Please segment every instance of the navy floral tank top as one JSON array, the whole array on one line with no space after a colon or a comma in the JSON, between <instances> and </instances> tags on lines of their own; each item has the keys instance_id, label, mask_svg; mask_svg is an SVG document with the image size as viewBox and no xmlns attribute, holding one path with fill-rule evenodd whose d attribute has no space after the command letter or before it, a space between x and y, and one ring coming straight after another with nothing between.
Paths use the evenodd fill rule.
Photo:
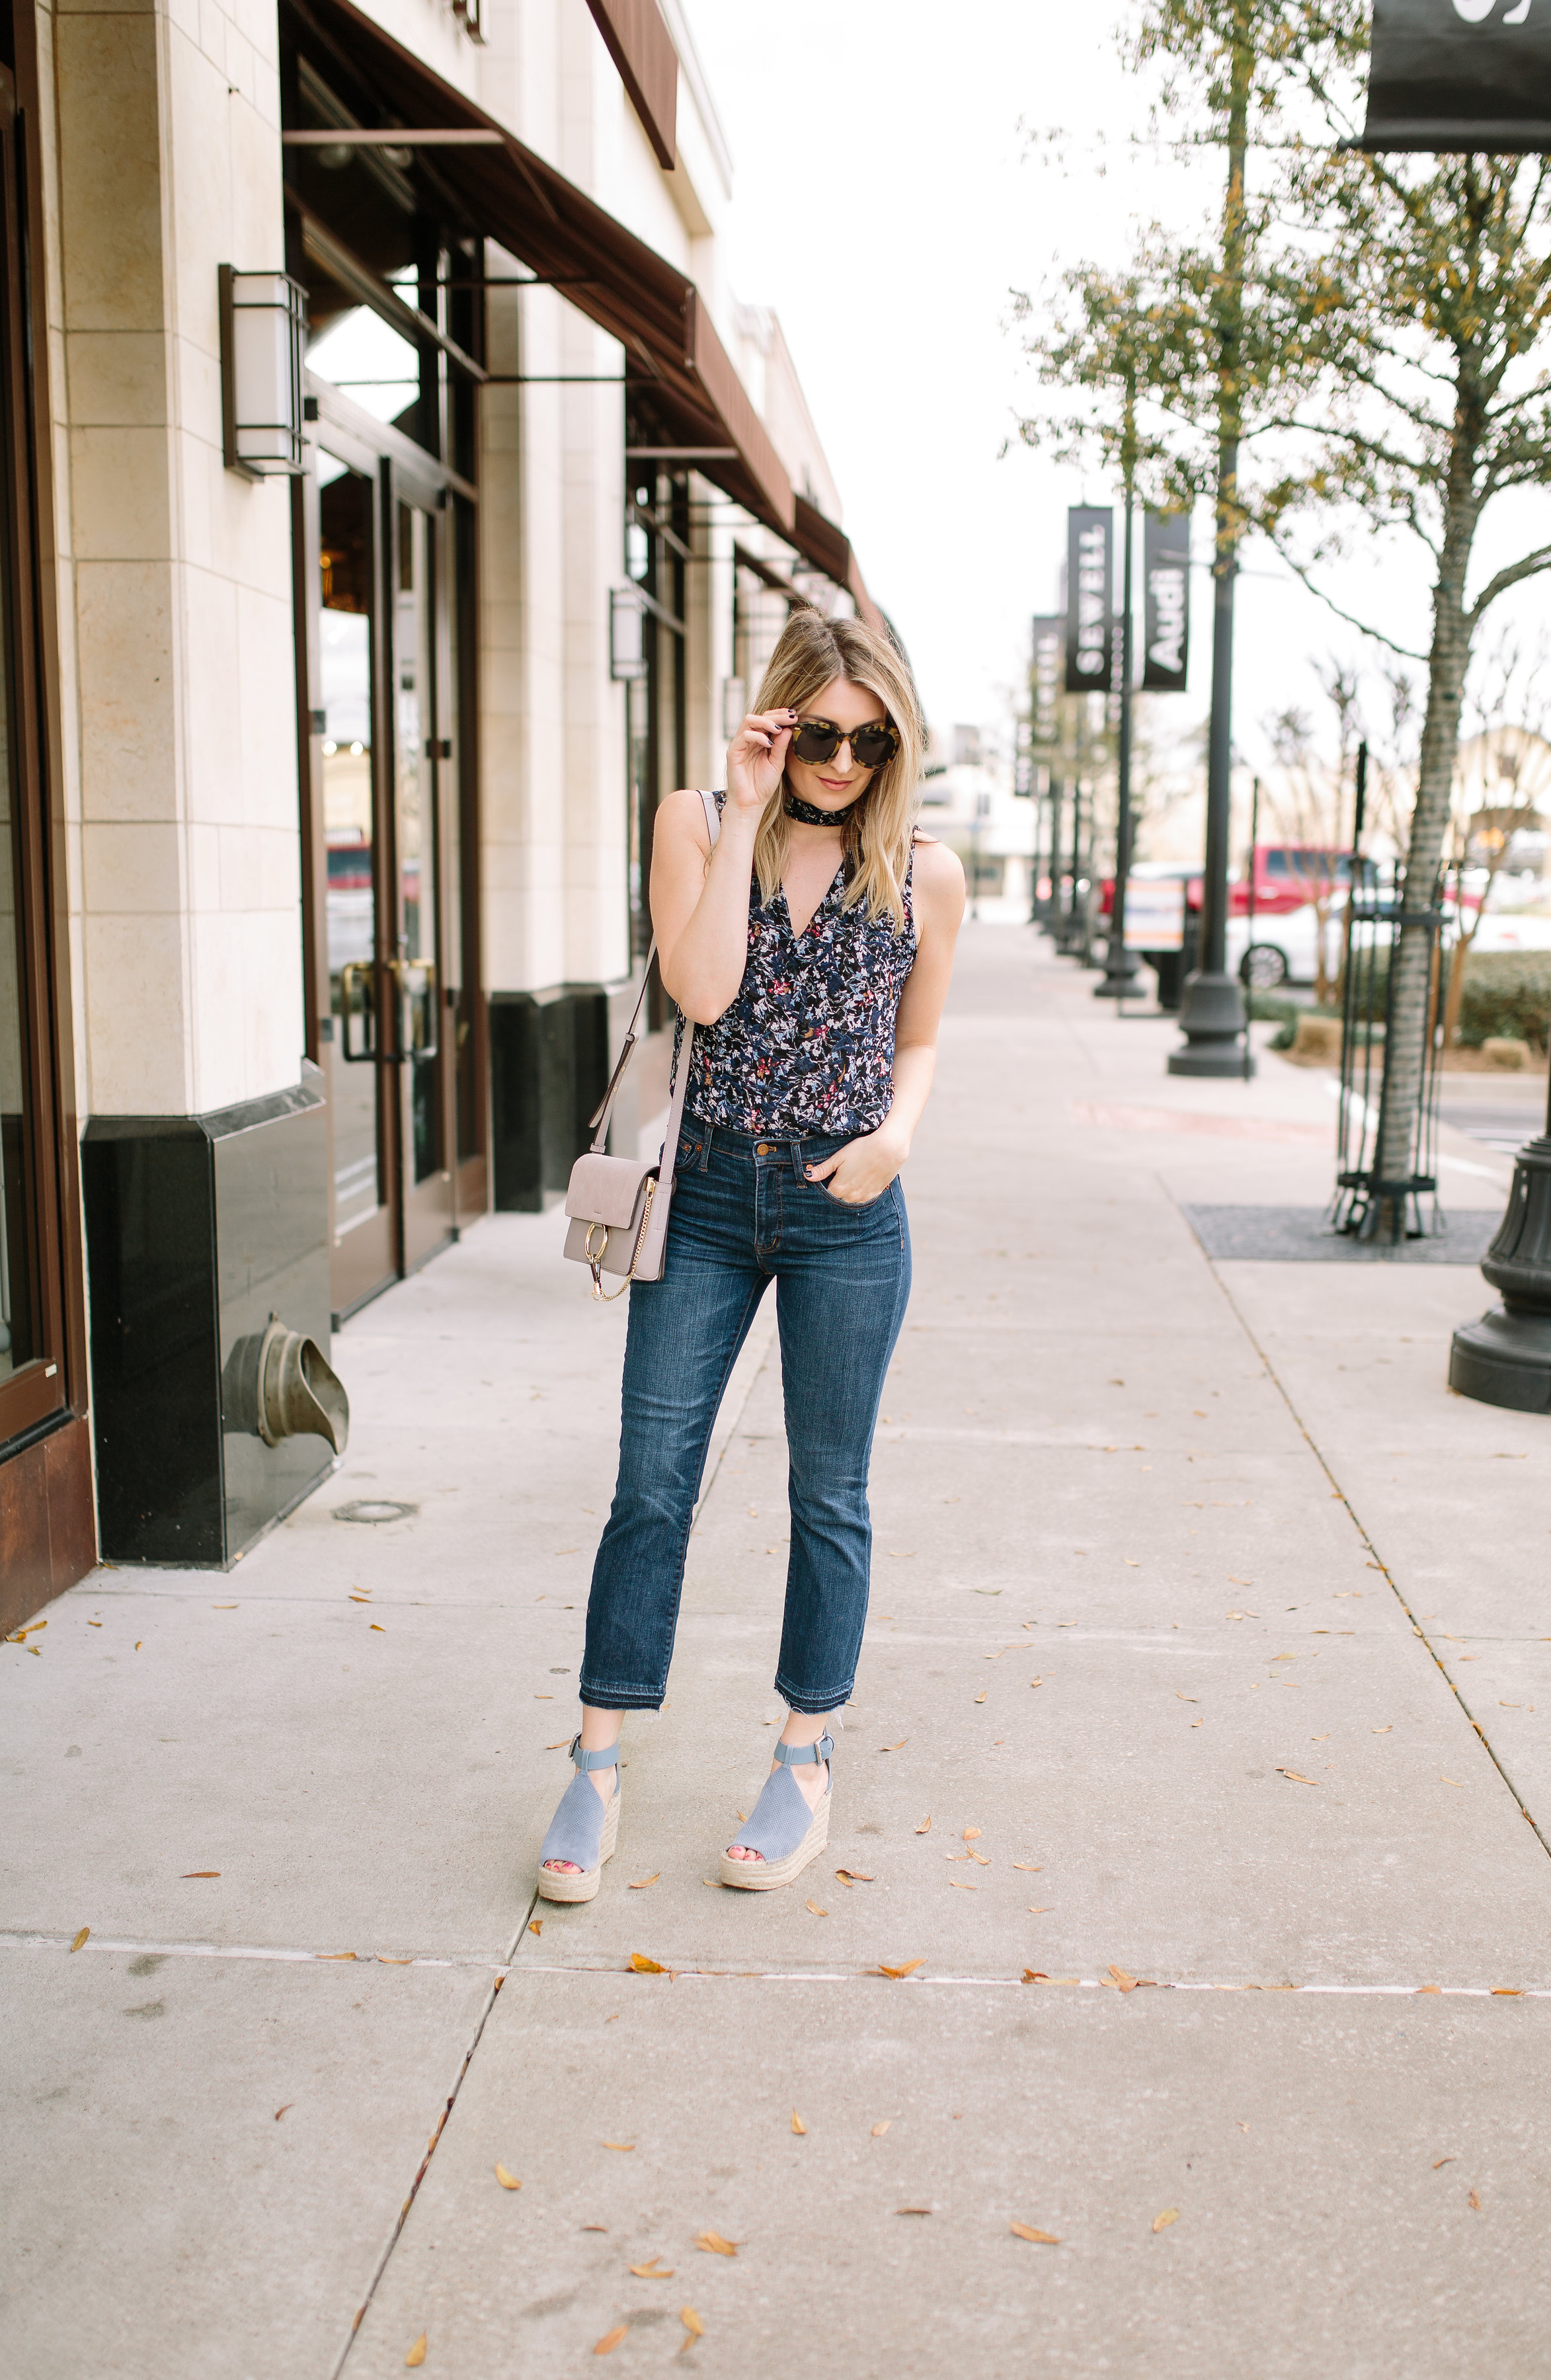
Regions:
<instances>
[{"instance_id":1,"label":"navy floral tank top","mask_svg":"<svg viewBox=\"0 0 1551 2380\"><path fill-rule=\"evenodd\" d=\"M885 1120L891 1102L895 1025L899 1002L916 954L912 863L903 887L905 924L898 932L887 913L870 921L864 903L844 907L845 876L842 867L802 934L794 934L783 889L764 904L757 877L752 878L745 970L737 995L713 1026L697 1028L685 1104L703 1122L746 1133L851 1135L874 1130ZM683 1016L675 1029L675 1069L683 1042Z\"/></svg>"}]
</instances>

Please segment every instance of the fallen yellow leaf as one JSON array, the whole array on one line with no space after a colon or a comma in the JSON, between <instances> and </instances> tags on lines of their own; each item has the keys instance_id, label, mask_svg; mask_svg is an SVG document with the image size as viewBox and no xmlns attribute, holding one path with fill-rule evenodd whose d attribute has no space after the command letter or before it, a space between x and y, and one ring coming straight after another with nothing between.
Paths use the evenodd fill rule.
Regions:
<instances>
[{"instance_id":1,"label":"fallen yellow leaf","mask_svg":"<svg viewBox=\"0 0 1551 2380\"><path fill-rule=\"evenodd\" d=\"M543 1921L535 1917L528 1922L528 1930L536 1936L541 1935Z\"/></svg>"},{"instance_id":2,"label":"fallen yellow leaf","mask_svg":"<svg viewBox=\"0 0 1551 2380\"><path fill-rule=\"evenodd\" d=\"M1151 2228L1155 2234L1172 2225L1179 2217L1180 2212L1179 2208L1167 2208L1154 2218Z\"/></svg>"},{"instance_id":3,"label":"fallen yellow leaf","mask_svg":"<svg viewBox=\"0 0 1551 2380\"><path fill-rule=\"evenodd\" d=\"M794 2108L791 2119L791 2131L795 2135L806 2135L808 2129L797 2111Z\"/></svg>"},{"instance_id":4,"label":"fallen yellow leaf","mask_svg":"<svg viewBox=\"0 0 1551 2380\"><path fill-rule=\"evenodd\" d=\"M735 2257L737 2251L736 2243L728 2240L716 2231L708 2229L696 2237L694 2245L705 2252L716 2253L729 2258Z\"/></svg>"},{"instance_id":5,"label":"fallen yellow leaf","mask_svg":"<svg viewBox=\"0 0 1551 2380\"><path fill-rule=\"evenodd\" d=\"M387 1633L381 1623L370 1623L370 1630L376 1633Z\"/></svg>"},{"instance_id":6,"label":"fallen yellow leaf","mask_svg":"<svg viewBox=\"0 0 1551 2380\"><path fill-rule=\"evenodd\" d=\"M882 1975L893 1979L902 1979L909 1975L925 1963L923 1959L915 1959L901 1966L879 1965L877 1971Z\"/></svg>"},{"instance_id":7,"label":"fallen yellow leaf","mask_svg":"<svg viewBox=\"0 0 1551 2380\"><path fill-rule=\"evenodd\" d=\"M1381 1727L1373 1727L1370 1731L1376 1733L1387 1732L1392 1731L1392 1722Z\"/></svg>"},{"instance_id":8,"label":"fallen yellow leaf","mask_svg":"<svg viewBox=\"0 0 1551 2380\"><path fill-rule=\"evenodd\" d=\"M656 2279L673 2277L673 2268L662 2267L659 2258L655 2257L648 2264L633 2265L628 2268L634 2277Z\"/></svg>"},{"instance_id":9,"label":"fallen yellow leaf","mask_svg":"<svg viewBox=\"0 0 1551 2380\"><path fill-rule=\"evenodd\" d=\"M91 1930L89 1926L82 1926L76 1935L70 1947L72 1953L78 1951L86 1942L89 1938Z\"/></svg>"},{"instance_id":10,"label":"fallen yellow leaf","mask_svg":"<svg viewBox=\"0 0 1551 2380\"><path fill-rule=\"evenodd\" d=\"M614 2141L605 2140L600 2143L607 2149L628 2153L633 2152L636 2143L622 2143Z\"/></svg>"},{"instance_id":11,"label":"fallen yellow leaf","mask_svg":"<svg viewBox=\"0 0 1551 2380\"><path fill-rule=\"evenodd\" d=\"M988 1866L991 1863L988 1857L971 1849L965 1855L970 1860L977 1864Z\"/></svg>"},{"instance_id":12,"label":"fallen yellow leaf","mask_svg":"<svg viewBox=\"0 0 1551 2380\"><path fill-rule=\"evenodd\" d=\"M837 1877L850 1886L863 1882L871 1882L877 1879L872 1872L854 1871L845 1868L836 1870Z\"/></svg>"},{"instance_id":13,"label":"fallen yellow leaf","mask_svg":"<svg viewBox=\"0 0 1551 2380\"><path fill-rule=\"evenodd\" d=\"M678 2351L683 2354L698 2338L704 2336L704 2325L696 2310L687 2305L681 2308L680 2318L688 2335Z\"/></svg>"},{"instance_id":14,"label":"fallen yellow leaf","mask_svg":"<svg viewBox=\"0 0 1551 2380\"><path fill-rule=\"evenodd\" d=\"M657 1872L646 1878L631 1882L627 1888L631 1889L645 1889L655 1884L660 1879L660 1872Z\"/></svg>"},{"instance_id":15,"label":"fallen yellow leaf","mask_svg":"<svg viewBox=\"0 0 1551 2380\"><path fill-rule=\"evenodd\" d=\"M983 1704L987 1701L988 1690L982 1690L974 1699L977 1705Z\"/></svg>"},{"instance_id":16,"label":"fallen yellow leaf","mask_svg":"<svg viewBox=\"0 0 1551 2380\"><path fill-rule=\"evenodd\" d=\"M1024 1872L1036 1873L1042 1872L1042 1868L1033 1864L1015 1862L1012 1864L1014 1869Z\"/></svg>"},{"instance_id":17,"label":"fallen yellow leaf","mask_svg":"<svg viewBox=\"0 0 1551 2380\"><path fill-rule=\"evenodd\" d=\"M1046 2244L1060 2244L1059 2237L1041 2229L1014 2221L1010 2224L1011 2233L1025 2240Z\"/></svg>"},{"instance_id":18,"label":"fallen yellow leaf","mask_svg":"<svg viewBox=\"0 0 1551 2380\"><path fill-rule=\"evenodd\" d=\"M631 1954L629 1964L632 1971L642 1973L659 1974L666 1972L661 1964L638 1952Z\"/></svg>"},{"instance_id":19,"label":"fallen yellow leaf","mask_svg":"<svg viewBox=\"0 0 1551 2380\"><path fill-rule=\"evenodd\" d=\"M1448 1778L1440 1772L1440 1781L1462 1791L1463 1789L1460 1781Z\"/></svg>"},{"instance_id":20,"label":"fallen yellow leaf","mask_svg":"<svg viewBox=\"0 0 1551 2380\"><path fill-rule=\"evenodd\" d=\"M1481 2211L1481 2200L1476 2191L1472 2188L1468 2194L1468 2204L1473 2211Z\"/></svg>"},{"instance_id":21,"label":"fallen yellow leaf","mask_svg":"<svg viewBox=\"0 0 1551 2380\"><path fill-rule=\"evenodd\" d=\"M885 2119L871 2127L871 2137L878 2138L884 2136L891 2128L892 2119Z\"/></svg>"},{"instance_id":22,"label":"fallen yellow leaf","mask_svg":"<svg viewBox=\"0 0 1551 2380\"><path fill-rule=\"evenodd\" d=\"M220 1876L221 1871L192 1871L183 1873L181 1880L193 1880L206 1878L216 1878Z\"/></svg>"},{"instance_id":23,"label":"fallen yellow leaf","mask_svg":"<svg viewBox=\"0 0 1551 2380\"><path fill-rule=\"evenodd\" d=\"M891 1752L904 1748L909 1740L907 1737L893 1744L878 1747L879 1752Z\"/></svg>"},{"instance_id":24,"label":"fallen yellow leaf","mask_svg":"<svg viewBox=\"0 0 1551 2380\"><path fill-rule=\"evenodd\" d=\"M914 1831L918 1835L929 1833L932 1821L929 1814Z\"/></svg>"},{"instance_id":25,"label":"fallen yellow leaf","mask_svg":"<svg viewBox=\"0 0 1551 2380\"><path fill-rule=\"evenodd\" d=\"M953 1879L949 1879L951 1888L956 1888L971 1890L978 1889L972 1880Z\"/></svg>"},{"instance_id":26,"label":"fallen yellow leaf","mask_svg":"<svg viewBox=\"0 0 1551 2380\"><path fill-rule=\"evenodd\" d=\"M806 1902L806 1906L809 1912L819 1917L827 1917L829 1912L809 1897Z\"/></svg>"},{"instance_id":27,"label":"fallen yellow leaf","mask_svg":"<svg viewBox=\"0 0 1551 2380\"><path fill-rule=\"evenodd\" d=\"M512 2175L504 2166L498 2161L494 2166L494 2175L500 2185L506 2191L515 2192L520 2190L522 2186L521 2180Z\"/></svg>"},{"instance_id":28,"label":"fallen yellow leaf","mask_svg":"<svg viewBox=\"0 0 1551 2380\"><path fill-rule=\"evenodd\" d=\"M1311 1779L1290 1768L1278 1766L1278 1772L1290 1780L1311 1786L1318 1781Z\"/></svg>"},{"instance_id":29,"label":"fallen yellow leaf","mask_svg":"<svg viewBox=\"0 0 1551 2380\"><path fill-rule=\"evenodd\" d=\"M416 2368L423 2364L426 2360L428 2341L427 2334L422 2333L407 2352L405 2361L406 2368Z\"/></svg>"},{"instance_id":30,"label":"fallen yellow leaf","mask_svg":"<svg viewBox=\"0 0 1551 2380\"><path fill-rule=\"evenodd\" d=\"M1137 1987L1136 1980L1118 1965L1111 1963L1109 1969L1109 1977L1122 1993L1133 1991Z\"/></svg>"},{"instance_id":31,"label":"fallen yellow leaf","mask_svg":"<svg viewBox=\"0 0 1551 2380\"><path fill-rule=\"evenodd\" d=\"M967 1843L980 1839L983 1831L976 1826L972 1825L965 1828L962 1839Z\"/></svg>"},{"instance_id":32,"label":"fallen yellow leaf","mask_svg":"<svg viewBox=\"0 0 1551 2380\"><path fill-rule=\"evenodd\" d=\"M627 2336L628 2326L623 2324L615 2326L597 2341L592 2350L594 2356L602 2356L612 2353Z\"/></svg>"}]
</instances>

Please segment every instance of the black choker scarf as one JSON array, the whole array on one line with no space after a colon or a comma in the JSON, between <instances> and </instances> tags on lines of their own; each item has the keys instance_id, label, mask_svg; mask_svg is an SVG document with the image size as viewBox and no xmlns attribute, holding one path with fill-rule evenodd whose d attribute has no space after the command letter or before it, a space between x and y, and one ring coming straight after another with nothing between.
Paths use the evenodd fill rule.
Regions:
<instances>
[{"instance_id":1,"label":"black choker scarf","mask_svg":"<svg viewBox=\"0 0 1551 2380\"><path fill-rule=\"evenodd\" d=\"M796 821L822 827L842 827L858 814L866 798L865 794L843 809L833 811L824 810L801 799L788 789L784 795L783 805L784 816Z\"/></svg>"}]
</instances>

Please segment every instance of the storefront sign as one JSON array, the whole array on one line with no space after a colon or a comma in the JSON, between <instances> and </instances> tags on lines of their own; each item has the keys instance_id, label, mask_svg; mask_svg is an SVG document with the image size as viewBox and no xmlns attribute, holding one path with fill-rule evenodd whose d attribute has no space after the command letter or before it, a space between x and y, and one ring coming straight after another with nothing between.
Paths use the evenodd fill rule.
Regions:
<instances>
[{"instance_id":1,"label":"storefront sign","mask_svg":"<svg viewBox=\"0 0 1551 2380\"><path fill-rule=\"evenodd\" d=\"M1062 615L1036 616L1032 622L1031 702L1031 746L1036 752L1051 752L1059 747L1060 734L1060 699L1061 694L1066 624Z\"/></svg>"},{"instance_id":2,"label":"storefront sign","mask_svg":"<svg viewBox=\"0 0 1551 2380\"><path fill-rule=\"evenodd\" d=\"M1112 600L1112 509L1079 506L1069 509L1065 690L1069 693L1109 692L1113 671Z\"/></svg>"},{"instance_id":3,"label":"storefront sign","mask_svg":"<svg viewBox=\"0 0 1551 2380\"><path fill-rule=\"evenodd\" d=\"M1377 151L1513 152L1551 150L1551 8L1545 0L1375 0L1367 117L1361 147Z\"/></svg>"},{"instance_id":4,"label":"storefront sign","mask_svg":"<svg viewBox=\"0 0 1551 2380\"><path fill-rule=\"evenodd\" d=\"M1145 608L1144 691L1185 691L1188 666L1190 514L1186 510L1158 513L1150 509L1145 513L1144 542Z\"/></svg>"},{"instance_id":5,"label":"storefront sign","mask_svg":"<svg viewBox=\"0 0 1551 2380\"><path fill-rule=\"evenodd\" d=\"M1183 948L1186 885L1182 880L1145 880L1133 876L1128 880L1125 896L1125 946L1130 949L1157 952L1180 951Z\"/></svg>"}]
</instances>

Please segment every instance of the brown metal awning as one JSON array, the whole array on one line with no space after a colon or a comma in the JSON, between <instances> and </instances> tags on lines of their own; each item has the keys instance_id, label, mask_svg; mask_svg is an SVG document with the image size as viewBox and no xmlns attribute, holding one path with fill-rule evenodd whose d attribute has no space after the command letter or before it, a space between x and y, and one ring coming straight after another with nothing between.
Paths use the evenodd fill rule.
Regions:
<instances>
[{"instance_id":1,"label":"brown metal awning","mask_svg":"<svg viewBox=\"0 0 1551 2380\"><path fill-rule=\"evenodd\" d=\"M695 467L767 526L792 540L795 501L787 474L723 346L694 283L346 0L288 0L286 11L323 72L332 55L351 78L368 78L397 127L484 133L495 140L435 146L436 178L466 209L470 232L493 238L541 279L562 282L568 301L624 346L632 376L640 379L673 438L711 453Z\"/></svg>"}]
</instances>

